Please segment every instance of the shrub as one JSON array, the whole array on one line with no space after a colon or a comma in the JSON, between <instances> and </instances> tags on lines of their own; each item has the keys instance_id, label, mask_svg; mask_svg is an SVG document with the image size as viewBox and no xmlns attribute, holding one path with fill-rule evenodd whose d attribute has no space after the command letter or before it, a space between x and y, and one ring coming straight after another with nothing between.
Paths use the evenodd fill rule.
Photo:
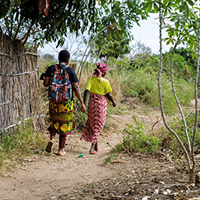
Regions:
<instances>
[{"instance_id":1,"label":"shrub","mask_svg":"<svg viewBox=\"0 0 200 200\"><path fill-rule=\"evenodd\" d=\"M155 152L159 151L159 146L160 140L157 136L153 135L147 135L143 132L145 129L142 123L139 122L137 116L133 116L134 121L135 121L137 126L134 126L130 124L123 130L123 142L119 144L116 145L113 150L119 152L123 151L128 152L134 151L144 153L148 153Z\"/></svg>"}]
</instances>

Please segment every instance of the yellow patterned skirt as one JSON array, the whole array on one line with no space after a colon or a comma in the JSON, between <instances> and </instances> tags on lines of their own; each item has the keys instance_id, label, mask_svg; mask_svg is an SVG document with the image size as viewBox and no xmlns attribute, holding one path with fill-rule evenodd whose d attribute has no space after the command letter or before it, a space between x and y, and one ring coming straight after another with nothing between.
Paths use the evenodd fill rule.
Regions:
<instances>
[{"instance_id":1,"label":"yellow patterned skirt","mask_svg":"<svg viewBox=\"0 0 200 200\"><path fill-rule=\"evenodd\" d=\"M52 129L56 130L56 132L62 135L66 135L71 134L73 123L73 101L69 100L68 101L61 103L57 103L53 101L49 101L50 122L50 125L48 129L49 131Z\"/></svg>"}]
</instances>

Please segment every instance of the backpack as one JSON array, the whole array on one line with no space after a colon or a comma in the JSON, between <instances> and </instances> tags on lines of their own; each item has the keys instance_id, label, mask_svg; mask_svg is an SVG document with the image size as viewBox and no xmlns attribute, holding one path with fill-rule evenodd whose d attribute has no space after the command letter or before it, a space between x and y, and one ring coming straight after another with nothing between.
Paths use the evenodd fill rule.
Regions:
<instances>
[{"instance_id":1,"label":"backpack","mask_svg":"<svg viewBox=\"0 0 200 200\"><path fill-rule=\"evenodd\" d=\"M54 66L55 70L55 73L54 71L52 78L51 76L49 87L48 94L49 100L57 102L64 102L67 100L71 99L72 95L72 88L71 83L69 79L69 76L67 72L67 66L63 65L62 64L61 68L56 65Z\"/></svg>"}]
</instances>

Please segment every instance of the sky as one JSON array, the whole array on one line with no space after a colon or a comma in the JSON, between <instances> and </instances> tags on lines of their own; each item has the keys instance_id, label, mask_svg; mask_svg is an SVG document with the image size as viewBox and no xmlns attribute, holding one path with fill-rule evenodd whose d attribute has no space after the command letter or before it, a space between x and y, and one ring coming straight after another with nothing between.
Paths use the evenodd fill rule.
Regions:
<instances>
[{"instance_id":1,"label":"sky","mask_svg":"<svg viewBox=\"0 0 200 200\"><path fill-rule=\"evenodd\" d=\"M159 50L160 46L159 41L159 23L158 14L151 14L151 16L146 20L142 20L140 23L141 26L134 25L133 29L132 30L132 34L134 35L134 39L133 44L137 41L139 41L149 47L150 47L153 53L159 54ZM168 51L170 48L170 46L165 44L165 42L162 43L163 47L163 52ZM163 31L162 33L163 37L165 37L167 36L166 32Z\"/></svg>"},{"instance_id":2,"label":"sky","mask_svg":"<svg viewBox=\"0 0 200 200\"><path fill-rule=\"evenodd\" d=\"M151 16L146 20L141 20L140 23L141 27L136 24L134 24L134 26L131 31L134 37L134 41L130 44L134 44L133 45L137 42L140 42L144 44L146 45L144 46L150 47L153 53L159 54L159 23L158 14L151 14ZM43 49L39 48L43 54L53 54L57 59L57 56L58 52L62 49L56 49L56 44L53 43L49 45L47 43ZM163 41L163 52L168 51L170 47L169 45L167 46ZM164 32L162 32L164 38L165 37L168 35Z\"/></svg>"}]
</instances>

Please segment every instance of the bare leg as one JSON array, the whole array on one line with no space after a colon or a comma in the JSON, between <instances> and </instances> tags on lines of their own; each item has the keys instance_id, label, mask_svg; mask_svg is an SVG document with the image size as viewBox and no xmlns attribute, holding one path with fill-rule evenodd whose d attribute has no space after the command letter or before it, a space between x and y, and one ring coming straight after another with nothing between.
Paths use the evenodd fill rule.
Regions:
<instances>
[{"instance_id":1,"label":"bare leg","mask_svg":"<svg viewBox=\"0 0 200 200\"><path fill-rule=\"evenodd\" d=\"M58 155L64 155L65 154L64 150L66 138L66 135L59 135L59 146Z\"/></svg>"},{"instance_id":2,"label":"bare leg","mask_svg":"<svg viewBox=\"0 0 200 200\"><path fill-rule=\"evenodd\" d=\"M92 143L91 144L90 152L94 152L95 150L95 145L96 144Z\"/></svg>"},{"instance_id":3,"label":"bare leg","mask_svg":"<svg viewBox=\"0 0 200 200\"><path fill-rule=\"evenodd\" d=\"M97 152L98 152L98 144L96 142L94 150Z\"/></svg>"},{"instance_id":4,"label":"bare leg","mask_svg":"<svg viewBox=\"0 0 200 200\"><path fill-rule=\"evenodd\" d=\"M51 152L53 148L53 144L55 141L56 130L51 129L50 131L49 129L50 133L50 141L49 141L45 150L49 153Z\"/></svg>"},{"instance_id":5,"label":"bare leg","mask_svg":"<svg viewBox=\"0 0 200 200\"><path fill-rule=\"evenodd\" d=\"M96 144L94 143L92 143L91 146L89 153L89 154L93 154L94 156L94 154L98 154L98 153L95 149Z\"/></svg>"},{"instance_id":6,"label":"bare leg","mask_svg":"<svg viewBox=\"0 0 200 200\"><path fill-rule=\"evenodd\" d=\"M50 133L50 140L54 142L55 142L55 138L56 132L55 130L51 130Z\"/></svg>"}]
</instances>

